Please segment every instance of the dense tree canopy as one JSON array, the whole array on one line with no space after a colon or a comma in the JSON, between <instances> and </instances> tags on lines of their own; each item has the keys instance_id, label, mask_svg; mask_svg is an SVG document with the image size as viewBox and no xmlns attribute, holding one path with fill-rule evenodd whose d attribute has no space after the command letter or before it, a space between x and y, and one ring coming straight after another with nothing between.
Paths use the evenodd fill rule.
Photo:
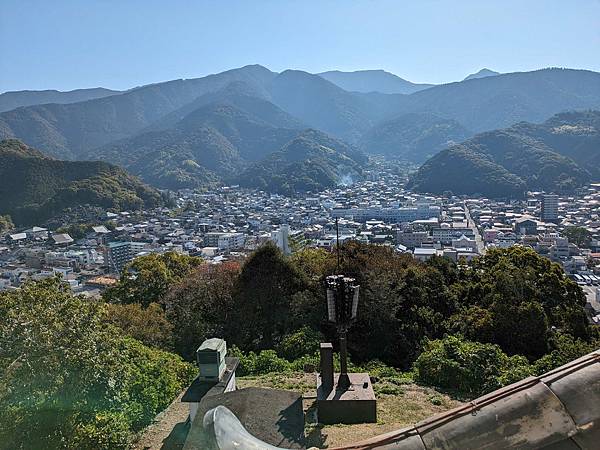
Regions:
<instances>
[{"instance_id":1,"label":"dense tree canopy","mask_svg":"<svg viewBox=\"0 0 600 450\"><path fill-rule=\"evenodd\" d=\"M146 347L136 340L126 337L116 328L106 324L104 305L74 296L57 278L26 285L18 291L0 294L0 447L14 449L67 448L91 449L119 449L128 447L132 433L149 424L153 417L170 403L183 386L189 382L195 370L175 355Z\"/></svg>"},{"instance_id":2,"label":"dense tree canopy","mask_svg":"<svg viewBox=\"0 0 600 450\"><path fill-rule=\"evenodd\" d=\"M131 304L106 304L106 321L120 328L125 334L134 338L149 346L167 350L172 350L173 344L173 325L167 318L160 304L154 303L150 303L145 309L140 303L133 303Z\"/></svg>"},{"instance_id":3,"label":"dense tree canopy","mask_svg":"<svg viewBox=\"0 0 600 450\"><path fill-rule=\"evenodd\" d=\"M371 246L352 242L341 246L339 269L335 252L307 248L286 258L274 245L264 245L239 266L236 262L218 266L202 264L182 279L164 278L159 297L167 318L173 324L175 350L186 358L191 358L199 343L207 337L222 336L245 351L278 350L281 356L289 356L286 344L300 330L310 329L336 344L335 330L326 320L323 282L327 275L340 272L356 278L361 287L358 317L348 336L349 351L356 362L365 362L376 359L407 370L420 354L426 341L457 333L472 341L495 344L507 355L522 355L533 361L555 349L553 329L586 343L592 338L584 313L585 298L580 288L567 278L560 267L530 250L517 247L504 250L490 250L485 256L460 266L445 258L433 258L423 263L382 246ZM158 298L135 290L135 298ZM123 286L139 281L124 279ZM145 289L150 283L140 283Z\"/></svg>"},{"instance_id":4,"label":"dense tree canopy","mask_svg":"<svg viewBox=\"0 0 600 450\"><path fill-rule=\"evenodd\" d=\"M318 365L318 342L329 341L337 345L336 334L326 319L323 281L327 275L340 272L356 278L361 285L358 319L350 331L348 345L352 363L381 372L398 373L382 364L413 370L417 380L473 397L526 376L541 373L591 351L597 346L597 331L587 325L584 313L585 300L581 289L567 278L560 267L530 250L518 247L489 251L485 256L460 266L445 258L434 258L424 263L381 246L370 246L352 242L341 246L338 266L335 252L307 249L287 258L272 244L261 247L243 263L205 264L200 259L174 254L154 255L138 258L125 270L121 282L106 295L111 305L75 297L57 278L29 284L14 292L0 293L0 442L11 448L51 448L112 449L127 448L132 433L146 426L158 412L168 405L195 372L194 367L162 349L172 349L190 361L202 340L217 336L225 338L235 354L242 358L241 373L255 374L273 371L302 370L305 364Z\"/></svg>"},{"instance_id":5,"label":"dense tree canopy","mask_svg":"<svg viewBox=\"0 0 600 450\"><path fill-rule=\"evenodd\" d=\"M232 262L220 265L214 265L204 264L198 267L184 279L172 287L162 301L168 320L174 325L174 345L176 352L188 359L192 359L200 343L207 338L216 337L226 337L230 343L237 342L236 338L240 324L236 321L240 319L235 310L234 293L234 284L240 272L240 265Z\"/></svg>"},{"instance_id":6,"label":"dense tree canopy","mask_svg":"<svg viewBox=\"0 0 600 450\"><path fill-rule=\"evenodd\" d=\"M239 341L241 345L265 349L273 348L279 338L287 334L289 323L292 319L291 308L294 296L302 294L308 287L305 277L281 252L274 244L269 243L258 249L245 263L235 284L234 293L237 305Z\"/></svg>"},{"instance_id":7,"label":"dense tree canopy","mask_svg":"<svg viewBox=\"0 0 600 450\"><path fill-rule=\"evenodd\" d=\"M192 257L174 252L169 252L161 254L152 254L137 258L125 267L121 275L121 279L117 285L106 292L105 298L112 302L119 303L139 303L144 306L160 301L174 283L181 281L196 267L202 264L202 260L196 257Z\"/></svg>"},{"instance_id":8,"label":"dense tree canopy","mask_svg":"<svg viewBox=\"0 0 600 450\"><path fill-rule=\"evenodd\" d=\"M468 338L482 342L497 343L507 354L520 354L532 359L538 358L549 350L549 334L551 327L556 327L576 337L587 339L589 335L584 309L585 297L582 290L566 276L559 265L537 254L533 250L520 247L512 247L505 250L491 250L461 271L460 280L453 286L461 304L461 310L455 317L456 329L464 333Z\"/></svg>"}]
</instances>

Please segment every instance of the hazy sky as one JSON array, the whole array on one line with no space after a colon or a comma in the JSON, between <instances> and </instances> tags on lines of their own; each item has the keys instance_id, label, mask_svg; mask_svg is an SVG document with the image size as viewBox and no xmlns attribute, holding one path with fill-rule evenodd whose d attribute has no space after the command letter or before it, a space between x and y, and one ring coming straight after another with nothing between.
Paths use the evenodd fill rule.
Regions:
<instances>
[{"instance_id":1,"label":"hazy sky","mask_svg":"<svg viewBox=\"0 0 600 450\"><path fill-rule=\"evenodd\" d=\"M119 89L171 79L197 77L248 64L258 63L276 71L292 68L314 72L332 69L349 70L382 68L414 82L438 83L459 80L483 67L503 72L528 70L551 66L582 68L600 71L600 0L420 0L406 1L248 0L242 1L214 0L78 0L0 0L0 91L27 89L69 89L97 86Z\"/></svg>"}]
</instances>

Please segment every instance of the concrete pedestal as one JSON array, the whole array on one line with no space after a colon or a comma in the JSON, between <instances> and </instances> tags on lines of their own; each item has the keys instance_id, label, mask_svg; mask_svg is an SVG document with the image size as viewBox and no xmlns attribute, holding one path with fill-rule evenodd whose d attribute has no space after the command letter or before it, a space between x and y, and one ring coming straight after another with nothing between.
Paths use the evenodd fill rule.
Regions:
<instances>
[{"instance_id":1,"label":"concrete pedestal","mask_svg":"<svg viewBox=\"0 0 600 450\"><path fill-rule=\"evenodd\" d=\"M318 419L320 423L327 424L332 424L341 423L345 424L368 423L373 423L377 421L376 408L376 399L368 373L352 373L348 374L350 379L351 385L347 390L337 390L337 381L340 375L336 373L334 376L334 387L329 391L323 388L321 376L317 377L317 397Z\"/></svg>"}]
</instances>

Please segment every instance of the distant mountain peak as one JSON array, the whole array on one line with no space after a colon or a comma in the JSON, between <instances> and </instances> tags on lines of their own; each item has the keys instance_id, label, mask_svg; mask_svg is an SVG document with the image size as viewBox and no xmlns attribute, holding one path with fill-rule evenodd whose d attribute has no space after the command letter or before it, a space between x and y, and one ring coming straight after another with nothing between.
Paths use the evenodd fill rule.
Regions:
<instances>
[{"instance_id":1,"label":"distant mountain peak","mask_svg":"<svg viewBox=\"0 0 600 450\"><path fill-rule=\"evenodd\" d=\"M474 79L483 78L487 77L500 75L500 73L486 68L482 68L482 69L475 73L468 75L463 81Z\"/></svg>"},{"instance_id":2,"label":"distant mountain peak","mask_svg":"<svg viewBox=\"0 0 600 450\"><path fill-rule=\"evenodd\" d=\"M390 94L408 94L431 87L433 85L427 84L416 84L402 78L394 74L381 69L373 69L369 70L360 70L347 72L336 70L324 72L317 74L321 77L335 84L344 90L364 93L375 92Z\"/></svg>"}]
</instances>

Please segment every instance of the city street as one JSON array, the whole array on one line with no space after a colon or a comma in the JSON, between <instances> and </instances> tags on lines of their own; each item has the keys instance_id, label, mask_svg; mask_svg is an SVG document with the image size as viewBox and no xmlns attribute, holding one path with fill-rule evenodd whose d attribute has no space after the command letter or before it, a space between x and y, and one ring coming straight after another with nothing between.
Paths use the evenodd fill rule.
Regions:
<instances>
[{"instance_id":1,"label":"city street","mask_svg":"<svg viewBox=\"0 0 600 450\"><path fill-rule=\"evenodd\" d=\"M480 255L484 255L486 250L484 244L483 240L475 223L472 219L470 213L469 209L465 203L464 209L468 227L473 230L477 247L477 250Z\"/></svg>"}]
</instances>

